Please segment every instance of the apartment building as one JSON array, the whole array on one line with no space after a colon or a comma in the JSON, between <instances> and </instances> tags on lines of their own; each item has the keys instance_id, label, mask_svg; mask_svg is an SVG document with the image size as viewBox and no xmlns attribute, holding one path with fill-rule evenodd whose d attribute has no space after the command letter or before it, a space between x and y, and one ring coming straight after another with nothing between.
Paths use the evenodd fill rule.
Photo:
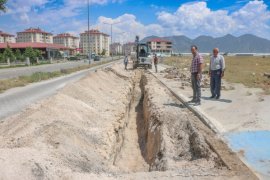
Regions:
<instances>
[{"instance_id":1,"label":"apartment building","mask_svg":"<svg viewBox=\"0 0 270 180\"><path fill-rule=\"evenodd\" d=\"M130 42L125 44L124 44L122 48L123 50L123 54L126 55L131 55L131 52L136 52L136 43Z\"/></svg>"},{"instance_id":2,"label":"apartment building","mask_svg":"<svg viewBox=\"0 0 270 180\"><path fill-rule=\"evenodd\" d=\"M15 36L4 32L0 31L0 43L15 43L16 39L15 41Z\"/></svg>"},{"instance_id":3,"label":"apartment building","mask_svg":"<svg viewBox=\"0 0 270 180\"><path fill-rule=\"evenodd\" d=\"M16 41L19 42L25 42L42 43L53 43L53 34L44 31L39 28L29 28L22 32L18 32Z\"/></svg>"},{"instance_id":4,"label":"apartment building","mask_svg":"<svg viewBox=\"0 0 270 180\"><path fill-rule=\"evenodd\" d=\"M119 43L114 43L110 45L110 51L112 55L119 55L123 54L123 52L122 45Z\"/></svg>"},{"instance_id":5,"label":"apartment building","mask_svg":"<svg viewBox=\"0 0 270 180\"><path fill-rule=\"evenodd\" d=\"M80 48L79 47L79 38L72 35L68 33L61 33L63 34L58 34L58 35L53 37L53 43L56 44L62 45L69 48L74 49Z\"/></svg>"},{"instance_id":6,"label":"apartment building","mask_svg":"<svg viewBox=\"0 0 270 180\"><path fill-rule=\"evenodd\" d=\"M105 53L105 56L109 56L110 54L110 40L109 35L106 34L101 32L98 30L91 30L89 31L85 31L85 32L80 34L80 47L82 50L83 54L88 54L90 53L89 50L91 50L91 53L99 54L101 54ZM90 38L90 43L89 41ZM90 44L90 48L89 46Z\"/></svg>"},{"instance_id":7,"label":"apartment building","mask_svg":"<svg viewBox=\"0 0 270 180\"><path fill-rule=\"evenodd\" d=\"M147 42L149 46L150 47L152 52L158 54L171 54L172 52L172 42L170 41L159 38L154 38L156 39L151 39Z\"/></svg>"}]
</instances>

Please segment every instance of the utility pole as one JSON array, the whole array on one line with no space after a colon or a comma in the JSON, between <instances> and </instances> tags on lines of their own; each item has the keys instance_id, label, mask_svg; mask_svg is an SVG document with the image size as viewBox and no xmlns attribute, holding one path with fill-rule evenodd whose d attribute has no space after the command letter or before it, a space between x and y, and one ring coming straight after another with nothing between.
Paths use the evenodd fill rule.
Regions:
<instances>
[{"instance_id":1,"label":"utility pole","mask_svg":"<svg viewBox=\"0 0 270 180\"><path fill-rule=\"evenodd\" d=\"M89 0L88 1L88 5L87 3L88 9L88 35L87 33L88 37L88 54L89 64L91 64L91 56L92 52L91 54L90 40L90 4Z\"/></svg>"}]
</instances>

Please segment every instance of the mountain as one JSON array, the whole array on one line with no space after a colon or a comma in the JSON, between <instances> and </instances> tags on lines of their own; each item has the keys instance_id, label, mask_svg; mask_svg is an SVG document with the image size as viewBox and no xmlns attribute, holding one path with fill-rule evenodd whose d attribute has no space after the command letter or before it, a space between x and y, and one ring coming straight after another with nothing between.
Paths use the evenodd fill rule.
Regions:
<instances>
[{"instance_id":1,"label":"mountain","mask_svg":"<svg viewBox=\"0 0 270 180\"><path fill-rule=\"evenodd\" d=\"M191 39L183 35L179 36L160 37L161 38L164 39L169 40L173 42L173 51L177 53L189 53L190 51L190 46L193 45L197 45L200 51L200 52L204 52L207 53L212 52L213 47L217 47L219 48L221 52L238 53L270 53L270 40L265 39L255 36L256 35L247 34L237 37L234 36L230 34L229 34L222 37L214 38L210 36L200 36L194 39ZM155 36L150 36L143 39L142 42L145 42L153 38L159 38L159 37Z\"/></svg>"}]
</instances>

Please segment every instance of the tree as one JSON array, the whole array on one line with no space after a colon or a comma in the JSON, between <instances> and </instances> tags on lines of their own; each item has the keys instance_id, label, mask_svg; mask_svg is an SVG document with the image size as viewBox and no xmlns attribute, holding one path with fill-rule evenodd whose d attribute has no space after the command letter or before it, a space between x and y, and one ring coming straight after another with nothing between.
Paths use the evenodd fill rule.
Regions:
<instances>
[{"instance_id":1,"label":"tree","mask_svg":"<svg viewBox=\"0 0 270 180\"><path fill-rule=\"evenodd\" d=\"M17 60L22 61L23 60L23 56L20 50L18 49L17 48L14 54L16 59Z\"/></svg>"},{"instance_id":2,"label":"tree","mask_svg":"<svg viewBox=\"0 0 270 180\"><path fill-rule=\"evenodd\" d=\"M37 61L36 60L35 57L36 59L36 54L32 47L27 47L24 53L24 57L27 58L27 57L30 59L30 63L33 64L35 64L33 63Z\"/></svg>"},{"instance_id":3,"label":"tree","mask_svg":"<svg viewBox=\"0 0 270 180\"><path fill-rule=\"evenodd\" d=\"M42 56L42 54L41 50L35 49L34 50L35 56L39 58L43 57Z\"/></svg>"},{"instance_id":4,"label":"tree","mask_svg":"<svg viewBox=\"0 0 270 180\"><path fill-rule=\"evenodd\" d=\"M6 12L7 8L6 7L7 0L0 0L0 11Z\"/></svg>"},{"instance_id":5,"label":"tree","mask_svg":"<svg viewBox=\"0 0 270 180\"><path fill-rule=\"evenodd\" d=\"M4 57L2 53L0 53L0 63L4 63L5 61Z\"/></svg>"},{"instance_id":6,"label":"tree","mask_svg":"<svg viewBox=\"0 0 270 180\"><path fill-rule=\"evenodd\" d=\"M101 55L104 56L106 55L106 49L103 49Z\"/></svg>"},{"instance_id":7,"label":"tree","mask_svg":"<svg viewBox=\"0 0 270 180\"><path fill-rule=\"evenodd\" d=\"M15 56L13 52L9 46L7 46L7 49L6 47L3 53L3 54L5 61L6 61L9 57L11 61L14 60L15 60Z\"/></svg>"}]
</instances>

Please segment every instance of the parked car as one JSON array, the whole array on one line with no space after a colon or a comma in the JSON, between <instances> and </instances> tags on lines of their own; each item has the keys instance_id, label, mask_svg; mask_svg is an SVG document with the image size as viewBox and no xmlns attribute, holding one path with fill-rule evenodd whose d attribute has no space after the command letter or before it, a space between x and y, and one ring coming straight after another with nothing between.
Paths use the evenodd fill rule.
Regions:
<instances>
[{"instance_id":1,"label":"parked car","mask_svg":"<svg viewBox=\"0 0 270 180\"><path fill-rule=\"evenodd\" d=\"M100 56L95 56L94 59L94 61L100 61Z\"/></svg>"}]
</instances>

